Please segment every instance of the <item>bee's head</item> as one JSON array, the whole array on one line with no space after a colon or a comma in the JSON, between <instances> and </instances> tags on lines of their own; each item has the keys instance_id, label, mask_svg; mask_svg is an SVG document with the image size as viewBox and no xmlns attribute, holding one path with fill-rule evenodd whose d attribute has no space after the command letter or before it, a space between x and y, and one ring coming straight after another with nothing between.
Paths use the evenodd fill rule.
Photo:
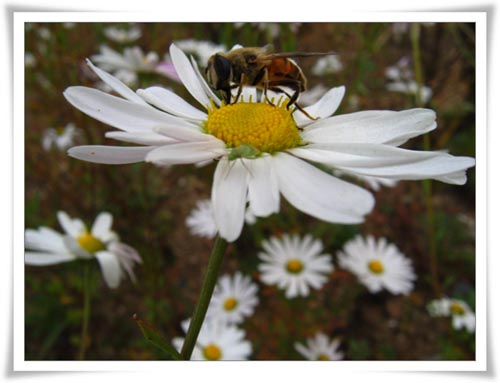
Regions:
<instances>
[{"instance_id":1,"label":"bee's head","mask_svg":"<svg viewBox=\"0 0 500 383\"><path fill-rule=\"evenodd\" d=\"M229 84L231 77L231 63L229 59L218 53L210 57L207 64L205 71L209 85L216 90L221 90L229 88Z\"/></svg>"}]
</instances>

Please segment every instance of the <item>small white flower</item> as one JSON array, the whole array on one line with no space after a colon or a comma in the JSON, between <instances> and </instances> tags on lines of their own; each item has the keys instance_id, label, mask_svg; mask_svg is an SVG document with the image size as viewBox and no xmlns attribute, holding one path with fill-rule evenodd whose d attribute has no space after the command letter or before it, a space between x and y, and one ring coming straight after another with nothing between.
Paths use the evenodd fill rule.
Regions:
<instances>
[{"instance_id":1,"label":"small white flower","mask_svg":"<svg viewBox=\"0 0 500 383\"><path fill-rule=\"evenodd\" d=\"M203 77L194 59L190 59L175 45L170 46L170 55L176 71L185 87L204 110L198 109L167 89L156 86L134 92L114 77L89 63L94 72L122 97L116 97L90 88L74 86L65 90L64 95L71 104L96 119L122 131L106 133L106 137L132 143L136 146L81 146L72 148L67 152L72 157L96 163L125 164L144 161L162 165L191 164L216 160L211 196L215 214L215 220L220 236L230 242L238 238L243 228L247 203L256 217L266 217L279 211L281 196L302 212L327 222L347 224L361 223L374 206L374 196L367 190L335 177L313 165L318 163L329 169L338 169L350 175L362 175L401 180L434 179L453 184L464 184L466 180L465 170L476 163L471 157L455 157L440 151L420 151L397 148L409 139L436 129L435 111L420 108L396 112L375 110L332 116L340 103L345 91L344 87L331 88L317 103L303 108L316 119L312 120L293 108L286 108L287 99L269 91L267 99L253 87L244 87L238 102L226 105L216 96ZM242 156L235 152L242 148L253 148L252 154ZM275 100L272 105L266 100Z\"/></svg>"},{"instance_id":2,"label":"small white flower","mask_svg":"<svg viewBox=\"0 0 500 383\"><path fill-rule=\"evenodd\" d=\"M207 313L207 318L216 320L231 324L238 324L242 322L244 318L252 315L258 302L257 296L258 288L256 284L252 282L251 278L238 272L233 275L235 276L225 275L220 277L214 290Z\"/></svg>"},{"instance_id":3,"label":"small white flower","mask_svg":"<svg viewBox=\"0 0 500 383\"><path fill-rule=\"evenodd\" d=\"M419 87L413 76L413 72L410 66L410 61L408 57L404 56L393 66L388 67L385 72L386 76L391 82L387 84L386 88L391 91L398 92L415 96L419 91ZM431 98L433 93L432 89L427 86L421 85L420 88L420 98L423 103L427 103Z\"/></svg>"},{"instance_id":4,"label":"small white flower","mask_svg":"<svg viewBox=\"0 0 500 383\"><path fill-rule=\"evenodd\" d=\"M304 357L309 360L315 361L320 360L340 360L344 358L344 354L338 350L340 343L340 339L334 339L330 341L329 337L323 333L317 333L313 338L309 338L305 341L307 346L305 346L300 343L296 342L294 345L295 349Z\"/></svg>"},{"instance_id":5,"label":"small white flower","mask_svg":"<svg viewBox=\"0 0 500 383\"><path fill-rule=\"evenodd\" d=\"M121 54L110 48L104 45L100 48L100 54L92 56L92 59L103 69L113 73L116 78L125 83L133 86L137 80L137 74L142 72L147 73L155 72L159 61L158 55L154 52L150 52L145 55L140 47L137 46L129 48L125 48Z\"/></svg>"},{"instance_id":6,"label":"small white flower","mask_svg":"<svg viewBox=\"0 0 500 383\"><path fill-rule=\"evenodd\" d=\"M338 259L340 266L350 271L356 275L362 284L366 286L370 292L375 293L385 289L394 294L408 294L413 288L413 282L416 278L410 260L404 257L394 244L388 243L385 238L380 238L377 242L373 236L369 236L365 239L359 235L344 245L343 251L338 252Z\"/></svg>"},{"instance_id":7,"label":"small white flower","mask_svg":"<svg viewBox=\"0 0 500 383\"><path fill-rule=\"evenodd\" d=\"M37 29L37 32L40 38L41 38L44 40L48 40L50 39L52 34L49 28L45 27L41 27Z\"/></svg>"},{"instance_id":8,"label":"small white flower","mask_svg":"<svg viewBox=\"0 0 500 383\"><path fill-rule=\"evenodd\" d=\"M201 200L196 203L196 207L192 210L186 220L186 224L189 229L191 234L207 238L214 238L217 234L218 231L215 220L215 215L211 200L205 199L206 200ZM247 207L245 215L245 222L251 225L256 222L256 218L252 211Z\"/></svg>"},{"instance_id":9,"label":"small white flower","mask_svg":"<svg viewBox=\"0 0 500 383\"><path fill-rule=\"evenodd\" d=\"M35 56L31 53L29 52L25 52L24 63L25 67L27 68L31 68L35 66L36 64L36 60Z\"/></svg>"},{"instance_id":10,"label":"small white flower","mask_svg":"<svg viewBox=\"0 0 500 383\"><path fill-rule=\"evenodd\" d=\"M310 288L319 289L328 281L328 274L334 270L330 255L326 254L319 254L323 251L323 246L321 241L312 237L311 235L307 235L302 239L297 235L290 236L286 234L282 238L272 237L268 240L263 241L262 246L265 252L260 252L258 256L264 262L259 265L260 277L263 283L270 285L276 285L281 289L285 289L285 297L290 298L309 295Z\"/></svg>"},{"instance_id":11,"label":"small white flower","mask_svg":"<svg viewBox=\"0 0 500 383\"><path fill-rule=\"evenodd\" d=\"M122 28L114 26L109 27L105 28L104 33L107 38L115 42L122 43L126 43L134 41L141 37L142 33L138 26L133 26L129 28Z\"/></svg>"},{"instance_id":12,"label":"small white flower","mask_svg":"<svg viewBox=\"0 0 500 383\"><path fill-rule=\"evenodd\" d=\"M25 251L25 263L34 266L42 266L83 259L91 259L96 258L101 268L105 282L111 288L117 288L127 272L132 282L136 281L133 269L135 263L142 263L142 260L135 249L119 241L117 234L111 230L113 217L109 213L103 212L98 215L89 231L80 219L72 219L64 212L60 211L57 215L59 223L66 234L61 234L47 227L41 227L37 230L31 229L25 229L25 248L35 251Z\"/></svg>"},{"instance_id":13,"label":"small white flower","mask_svg":"<svg viewBox=\"0 0 500 383\"><path fill-rule=\"evenodd\" d=\"M244 338L246 335L244 330L240 329L234 325L230 325L217 321L206 319L203 323L195 346L190 360L208 360L212 361L219 360L247 360L252 352L252 346L250 342ZM180 351L184 342L184 338L174 338L172 344ZM181 326L186 333L188 331L190 321L189 319L182 322Z\"/></svg>"},{"instance_id":14,"label":"small white flower","mask_svg":"<svg viewBox=\"0 0 500 383\"><path fill-rule=\"evenodd\" d=\"M451 316L452 320L452 325L454 329L460 329L464 328L469 332L475 332L475 323L476 321L474 312L472 311L467 303L461 300L446 297L429 302L427 309L431 316Z\"/></svg>"},{"instance_id":15,"label":"small white flower","mask_svg":"<svg viewBox=\"0 0 500 383\"><path fill-rule=\"evenodd\" d=\"M338 55L330 55L318 59L312 68L312 72L314 75L321 76L329 74L334 74L339 72L343 69L343 65Z\"/></svg>"},{"instance_id":16,"label":"small white flower","mask_svg":"<svg viewBox=\"0 0 500 383\"><path fill-rule=\"evenodd\" d=\"M64 127L54 128L50 128L46 129L42 137L42 145L45 151L49 151L53 147L57 148L58 150L63 151L70 147L74 145L76 140L80 135L80 131L73 123L69 123Z\"/></svg>"},{"instance_id":17,"label":"small white flower","mask_svg":"<svg viewBox=\"0 0 500 383\"><path fill-rule=\"evenodd\" d=\"M208 41L199 40L191 39L186 39L184 40L179 40L175 42L176 46L180 48L184 52L194 55L200 65L205 66L211 56L219 52L223 52L228 49L222 44L216 44L212 42Z\"/></svg>"}]
</instances>

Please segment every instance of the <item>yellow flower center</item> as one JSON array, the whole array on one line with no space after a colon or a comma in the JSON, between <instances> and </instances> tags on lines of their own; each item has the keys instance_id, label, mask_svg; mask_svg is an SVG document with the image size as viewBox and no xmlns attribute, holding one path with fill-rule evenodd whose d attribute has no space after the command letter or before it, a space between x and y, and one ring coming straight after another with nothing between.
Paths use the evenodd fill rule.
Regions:
<instances>
[{"instance_id":1,"label":"yellow flower center","mask_svg":"<svg viewBox=\"0 0 500 383\"><path fill-rule=\"evenodd\" d=\"M368 263L368 267L370 270L372 272L376 274L380 274L384 272L384 267L382 263L380 261L376 260L373 260Z\"/></svg>"},{"instance_id":2,"label":"yellow flower center","mask_svg":"<svg viewBox=\"0 0 500 383\"><path fill-rule=\"evenodd\" d=\"M456 302L455 302L450 305L450 312L455 315L463 315L465 314L465 310L462 305Z\"/></svg>"},{"instance_id":3,"label":"yellow flower center","mask_svg":"<svg viewBox=\"0 0 500 383\"><path fill-rule=\"evenodd\" d=\"M286 270L291 273L293 274L297 274L301 272L303 269L303 264L300 260L296 259L291 259L287 262L286 266Z\"/></svg>"},{"instance_id":4,"label":"yellow flower center","mask_svg":"<svg viewBox=\"0 0 500 383\"><path fill-rule=\"evenodd\" d=\"M238 304L238 302L235 298L231 297L229 297L224 301L224 305L223 306L226 311L230 311L234 309L235 309Z\"/></svg>"},{"instance_id":5,"label":"yellow flower center","mask_svg":"<svg viewBox=\"0 0 500 383\"><path fill-rule=\"evenodd\" d=\"M272 153L295 147L301 144L301 139L298 128L291 114L294 108L286 109L286 102L279 102L275 105L264 103L240 102L234 104L224 105L219 108L213 107L209 109L208 118L205 124L205 131L224 141L228 148L236 148L242 145L248 145L255 148L260 152Z\"/></svg>"},{"instance_id":6,"label":"yellow flower center","mask_svg":"<svg viewBox=\"0 0 500 383\"><path fill-rule=\"evenodd\" d=\"M86 232L78 237L77 236L77 241L78 243L83 249L92 254L98 251L105 249L105 247L104 243L90 233L91 232L86 231Z\"/></svg>"},{"instance_id":7,"label":"yellow flower center","mask_svg":"<svg viewBox=\"0 0 500 383\"><path fill-rule=\"evenodd\" d=\"M324 354L320 354L317 358L318 361L326 361L330 360L328 356Z\"/></svg>"},{"instance_id":8,"label":"yellow flower center","mask_svg":"<svg viewBox=\"0 0 500 383\"><path fill-rule=\"evenodd\" d=\"M63 126L59 126L55 128L56 133L60 136L64 134L65 130L65 127Z\"/></svg>"},{"instance_id":9,"label":"yellow flower center","mask_svg":"<svg viewBox=\"0 0 500 383\"><path fill-rule=\"evenodd\" d=\"M204 346L203 353L204 357L208 360L218 360L222 357L222 352L219 347L214 344L208 344L205 348Z\"/></svg>"}]
</instances>

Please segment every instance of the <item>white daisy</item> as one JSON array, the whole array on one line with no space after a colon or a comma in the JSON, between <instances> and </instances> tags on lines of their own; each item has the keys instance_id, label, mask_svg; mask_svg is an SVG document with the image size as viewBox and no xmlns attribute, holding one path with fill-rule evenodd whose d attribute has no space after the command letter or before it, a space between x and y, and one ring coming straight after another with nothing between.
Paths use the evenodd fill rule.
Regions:
<instances>
[{"instance_id":1,"label":"white daisy","mask_svg":"<svg viewBox=\"0 0 500 383\"><path fill-rule=\"evenodd\" d=\"M134 41L141 37L142 33L140 28L137 26L133 26L129 28L122 28L114 26L109 27L105 28L104 33L107 38L115 42L122 43L126 43Z\"/></svg>"},{"instance_id":2,"label":"white daisy","mask_svg":"<svg viewBox=\"0 0 500 383\"><path fill-rule=\"evenodd\" d=\"M413 72L410 66L410 61L408 57L404 56L393 66L388 67L385 73L387 78L393 82L387 84L386 88L391 91L403 93L411 95L415 95L419 92L419 87L417 83L414 79ZM423 103L427 103L432 97L432 89L426 86L422 85L420 87L420 97Z\"/></svg>"},{"instance_id":3,"label":"white daisy","mask_svg":"<svg viewBox=\"0 0 500 383\"><path fill-rule=\"evenodd\" d=\"M416 278L410 260L404 257L394 244L388 243L385 238L379 238L377 242L373 236L369 236L365 239L359 235L344 245L343 251L338 252L338 257L339 265L355 274L362 284L366 286L370 292L375 293L385 289L394 294L408 294L413 288L413 282Z\"/></svg>"},{"instance_id":4,"label":"white daisy","mask_svg":"<svg viewBox=\"0 0 500 383\"><path fill-rule=\"evenodd\" d=\"M42 145L45 151L49 151L53 146L59 150L63 151L70 147L74 145L76 140L80 135L80 130L73 123L69 123L63 127L53 128L49 128L44 131L42 138Z\"/></svg>"},{"instance_id":5,"label":"white daisy","mask_svg":"<svg viewBox=\"0 0 500 383\"><path fill-rule=\"evenodd\" d=\"M250 342L245 339L245 331L233 325L226 324L222 322L207 319L203 323L195 346L190 360L207 360L211 361L220 360L247 360L252 352L252 346ZM180 351L184 342L184 338L173 338L172 344ZM181 326L186 333L188 331L190 321L189 319L182 322Z\"/></svg>"},{"instance_id":6,"label":"white daisy","mask_svg":"<svg viewBox=\"0 0 500 383\"><path fill-rule=\"evenodd\" d=\"M330 341L329 337L323 333L318 333L312 338L308 338L306 341L306 347L300 343L296 342L294 345L295 349L304 357L309 360L315 361L320 360L339 360L343 359L344 355L342 352L338 351L340 344L340 339L334 339Z\"/></svg>"},{"instance_id":7,"label":"white daisy","mask_svg":"<svg viewBox=\"0 0 500 383\"><path fill-rule=\"evenodd\" d=\"M257 292L258 288L256 284L252 282L251 278L238 272L233 275L235 276L225 275L220 277L214 290L207 312L207 318L216 320L231 324L238 324L242 322L244 318L252 315L258 302Z\"/></svg>"},{"instance_id":8,"label":"white daisy","mask_svg":"<svg viewBox=\"0 0 500 383\"><path fill-rule=\"evenodd\" d=\"M326 254L320 254L324 248L321 241L313 238L311 235L307 235L302 239L297 235L290 236L285 234L282 238L272 237L268 240L263 241L262 246L265 252L260 252L258 256L264 262L259 265L260 278L263 283L270 285L277 285L280 289L284 289L286 298L290 298L309 295L310 287L314 289L319 289L328 281L328 274L334 270L330 255Z\"/></svg>"},{"instance_id":9,"label":"white daisy","mask_svg":"<svg viewBox=\"0 0 500 383\"><path fill-rule=\"evenodd\" d=\"M169 53L177 73L188 90L206 111L197 109L167 89L156 86L134 92L112 76L89 63L93 70L122 97L117 97L87 87L69 87L63 94L70 103L85 113L122 131L105 133L107 137L135 144L135 146L83 146L71 148L68 153L75 158L97 163L122 164L146 161L162 165L189 164L210 160L217 160L212 190L212 202L214 207L216 224L222 237L231 242L237 239L242 230L247 200L256 217L265 217L280 210L280 194L299 210L328 222L348 224L361 223L374 206L373 195L362 188L334 177L313 165L309 161L350 173L394 179L434 179L453 184L464 184L466 180L465 169L474 165L474 158L455 157L441 151L429 152L403 149L396 147L411 138L432 130L436 127L434 111L426 109L413 109L399 112L389 111L368 111L330 117L338 107L344 93L344 87L332 88L316 103L304 109L318 120L313 121L300 112L286 107L287 99L281 100L269 93L275 104L270 104L262 97L258 100L255 88L244 87L242 96L237 103L226 105L215 95L203 78L195 61L189 59L173 44Z\"/></svg>"},{"instance_id":10,"label":"white daisy","mask_svg":"<svg viewBox=\"0 0 500 383\"><path fill-rule=\"evenodd\" d=\"M334 74L339 72L343 69L343 65L338 55L330 55L318 59L312 68L312 73L318 76L321 76L330 74Z\"/></svg>"},{"instance_id":11,"label":"white daisy","mask_svg":"<svg viewBox=\"0 0 500 383\"><path fill-rule=\"evenodd\" d=\"M42 266L83 259L91 259L96 258L100 266L105 281L110 288L116 288L127 273L132 281L136 281L133 270L134 264L143 262L136 250L120 241L116 233L111 230L113 217L109 213L103 212L98 215L89 231L80 219L72 219L64 212L60 211L57 215L59 223L66 234L61 234L48 227L41 227L37 230L31 229L25 229L25 247L31 251L25 251L25 263L34 266Z\"/></svg>"},{"instance_id":12,"label":"white daisy","mask_svg":"<svg viewBox=\"0 0 500 383\"><path fill-rule=\"evenodd\" d=\"M186 224L189 229L191 234L207 238L214 238L217 234L218 230L215 221L215 215L211 200L207 199L205 200L201 200L196 203L196 207L192 210L186 220ZM250 225L256 223L256 217L248 207L245 214L245 222Z\"/></svg>"},{"instance_id":13,"label":"white daisy","mask_svg":"<svg viewBox=\"0 0 500 383\"><path fill-rule=\"evenodd\" d=\"M122 54L104 45L100 49L100 54L92 56L92 60L105 70L111 72L121 81L131 85L135 84L137 81L137 74L142 72L146 73L155 72L159 59L157 53L151 52L145 55L140 47L137 46L129 48L125 48Z\"/></svg>"},{"instance_id":14,"label":"white daisy","mask_svg":"<svg viewBox=\"0 0 500 383\"><path fill-rule=\"evenodd\" d=\"M452 325L454 329L460 329L464 328L470 332L475 332L475 323L476 321L474 312L472 311L467 303L461 300L445 297L440 299L431 301L428 305L427 308L429 312L432 316L452 316Z\"/></svg>"}]
</instances>

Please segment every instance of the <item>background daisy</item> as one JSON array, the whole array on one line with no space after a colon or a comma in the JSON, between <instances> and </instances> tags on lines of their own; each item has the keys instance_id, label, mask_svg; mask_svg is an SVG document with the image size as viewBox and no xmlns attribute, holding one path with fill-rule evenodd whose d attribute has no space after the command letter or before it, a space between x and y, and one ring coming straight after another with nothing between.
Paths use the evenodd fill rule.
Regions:
<instances>
[{"instance_id":1,"label":"background daisy","mask_svg":"<svg viewBox=\"0 0 500 383\"><path fill-rule=\"evenodd\" d=\"M190 360L207 360L211 361L222 360L248 360L252 352L252 346L250 342L245 339L246 335L245 331L233 325L229 325L225 323L214 320L205 320L202 326L192 355ZM184 338L173 338L173 345L180 351L184 342ZM190 323L189 319L182 322L181 326L186 333Z\"/></svg>"},{"instance_id":2,"label":"background daisy","mask_svg":"<svg viewBox=\"0 0 500 383\"><path fill-rule=\"evenodd\" d=\"M321 241L313 238L310 234L302 238L297 235L289 235L285 234L280 238L272 237L268 240L263 241L262 246L265 252L260 252L258 256L262 262L259 266L260 276L261 281L269 285L277 285L279 289L284 289L286 298L290 298L309 295L310 288L317 289L321 288L328 279L328 275L332 272L334 268L331 261L331 256L327 254L320 254L323 250L323 246Z\"/></svg>"},{"instance_id":3,"label":"background daisy","mask_svg":"<svg viewBox=\"0 0 500 383\"><path fill-rule=\"evenodd\" d=\"M315 361L320 360L339 360L343 359L344 355L341 351L338 350L340 345L340 340L336 339L330 340L326 334L322 333L317 333L315 336L306 340L306 345L296 342L293 347L304 357L309 360Z\"/></svg>"},{"instance_id":4,"label":"background daisy","mask_svg":"<svg viewBox=\"0 0 500 383\"><path fill-rule=\"evenodd\" d=\"M253 282L249 276L244 276L241 272L236 272L233 276L227 275L220 276L211 299L207 314L207 318L226 322L229 324L239 324L247 317L252 315L258 302L257 292L259 287Z\"/></svg>"},{"instance_id":5,"label":"background daisy","mask_svg":"<svg viewBox=\"0 0 500 383\"><path fill-rule=\"evenodd\" d=\"M394 244L388 243L384 237L377 240L372 236L363 237L359 235L346 243L342 251L338 252L338 259L339 265L355 274L358 278L360 282L366 286L370 292L375 293L385 289L394 294L407 294L413 290L414 282L416 278L411 262L400 252Z\"/></svg>"},{"instance_id":6,"label":"background daisy","mask_svg":"<svg viewBox=\"0 0 500 383\"><path fill-rule=\"evenodd\" d=\"M475 331L476 319L474 313L466 302L462 300L445 297L440 299L431 301L427 306L429 313L433 316L450 316L452 319L452 324L453 328L458 330L463 328L472 333Z\"/></svg>"}]
</instances>

